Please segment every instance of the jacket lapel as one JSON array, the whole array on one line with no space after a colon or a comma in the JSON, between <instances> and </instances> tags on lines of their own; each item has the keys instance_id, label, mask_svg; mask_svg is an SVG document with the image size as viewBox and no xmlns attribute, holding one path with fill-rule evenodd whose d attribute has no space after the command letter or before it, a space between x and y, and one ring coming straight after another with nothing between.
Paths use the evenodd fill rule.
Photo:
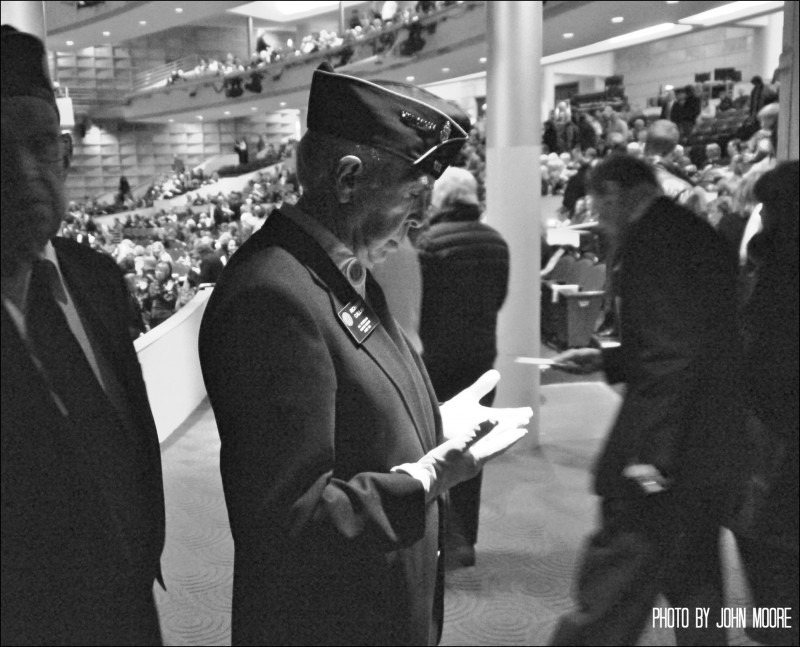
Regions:
<instances>
[{"instance_id":1,"label":"jacket lapel","mask_svg":"<svg viewBox=\"0 0 800 647\"><path fill-rule=\"evenodd\" d=\"M370 276L368 280L367 298L381 322L359 346L378 366L395 388L413 422L422 447L426 452L436 444L436 434L434 425L435 415L425 383L401 333L388 310L382 291ZM276 245L282 247L310 269L330 295L332 310L331 316L335 317L343 335L349 335L338 316L338 312L352 301L361 298L319 244L299 227L276 210L258 233L263 246Z\"/></svg>"}]
</instances>

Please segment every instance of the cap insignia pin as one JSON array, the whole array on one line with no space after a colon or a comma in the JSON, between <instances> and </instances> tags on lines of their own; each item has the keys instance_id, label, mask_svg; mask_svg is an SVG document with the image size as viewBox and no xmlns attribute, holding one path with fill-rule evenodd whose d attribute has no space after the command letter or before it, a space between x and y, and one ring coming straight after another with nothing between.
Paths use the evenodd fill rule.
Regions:
<instances>
[{"instance_id":1,"label":"cap insignia pin","mask_svg":"<svg viewBox=\"0 0 800 647\"><path fill-rule=\"evenodd\" d=\"M441 132L440 137L440 142L444 142L448 140L451 132L451 126L449 122L446 122Z\"/></svg>"}]
</instances>

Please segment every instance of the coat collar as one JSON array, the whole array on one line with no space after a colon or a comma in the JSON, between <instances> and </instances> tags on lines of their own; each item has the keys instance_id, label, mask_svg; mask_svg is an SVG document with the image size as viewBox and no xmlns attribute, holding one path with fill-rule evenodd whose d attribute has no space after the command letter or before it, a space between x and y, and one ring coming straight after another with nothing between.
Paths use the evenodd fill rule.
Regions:
<instances>
[{"instance_id":1,"label":"coat collar","mask_svg":"<svg viewBox=\"0 0 800 647\"><path fill-rule=\"evenodd\" d=\"M368 272L366 287L366 297L381 323L359 346L378 366L397 390L414 425L423 449L427 452L437 444L435 394L422 373L423 369L410 348L388 309L382 289ZM320 245L301 228L276 209L258 233L259 244L264 247L275 245L284 249L311 270L320 283L328 290L332 308L331 316L336 319L343 335L350 337L337 313L353 300L361 298Z\"/></svg>"}]
</instances>

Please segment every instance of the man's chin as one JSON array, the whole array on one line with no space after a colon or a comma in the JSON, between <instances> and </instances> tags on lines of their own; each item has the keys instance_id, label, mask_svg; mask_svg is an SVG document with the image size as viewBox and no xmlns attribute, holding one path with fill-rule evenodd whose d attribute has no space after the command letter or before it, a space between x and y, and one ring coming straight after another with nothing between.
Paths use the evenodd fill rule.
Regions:
<instances>
[{"instance_id":1,"label":"man's chin","mask_svg":"<svg viewBox=\"0 0 800 647\"><path fill-rule=\"evenodd\" d=\"M398 242L391 240L383 245L370 251L368 263L369 266L379 263L384 262L390 254L396 252L399 246Z\"/></svg>"}]
</instances>

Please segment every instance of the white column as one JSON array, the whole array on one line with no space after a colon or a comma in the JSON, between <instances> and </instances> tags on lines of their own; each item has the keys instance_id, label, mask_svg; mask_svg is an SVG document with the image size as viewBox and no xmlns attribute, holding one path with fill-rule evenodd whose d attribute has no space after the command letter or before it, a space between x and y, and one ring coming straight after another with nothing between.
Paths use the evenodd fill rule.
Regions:
<instances>
[{"instance_id":1,"label":"white column","mask_svg":"<svg viewBox=\"0 0 800 647\"><path fill-rule=\"evenodd\" d=\"M785 2L784 9L783 49L780 56L779 77L781 83L780 92L780 106L777 155L780 160L797 160L800 156L800 130L798 126L798 118L800 114L800 107L798 97L798 90L800 86L798 71L800 67L800 53L798 49L800 38L798 31L800 27L800 2Z\"/></svg>"},{"instance_id":2,"label":"white column","mask_svg":"<svg viewBox=\"0 0 800 647\"><path fill-rule=\"evenodd\" d=\"M539 368L515 363L517 356L538 356L540 347L539 277L540 263L540 197L541 103L542 2L488 2L487 143L487 222L500 231L510 246L511 266L509 294L498 321L498 368L502 375L495 404L499 406L528 405L534 409L535 416L529 437L538 445Z\"/></svg>"},{"instance_id":3,"label":"white column","mask_svg":"<svg viewBox=\"0 0 800 647\"><path fill-rule=\"evenodd\" d=\"M44 41L46 36L46 32L44 10L44 2L17 1L4 1L0 5L0 24L8 24L14 27L20 31L32 34Z\"/></svg>"}]
</instances>

